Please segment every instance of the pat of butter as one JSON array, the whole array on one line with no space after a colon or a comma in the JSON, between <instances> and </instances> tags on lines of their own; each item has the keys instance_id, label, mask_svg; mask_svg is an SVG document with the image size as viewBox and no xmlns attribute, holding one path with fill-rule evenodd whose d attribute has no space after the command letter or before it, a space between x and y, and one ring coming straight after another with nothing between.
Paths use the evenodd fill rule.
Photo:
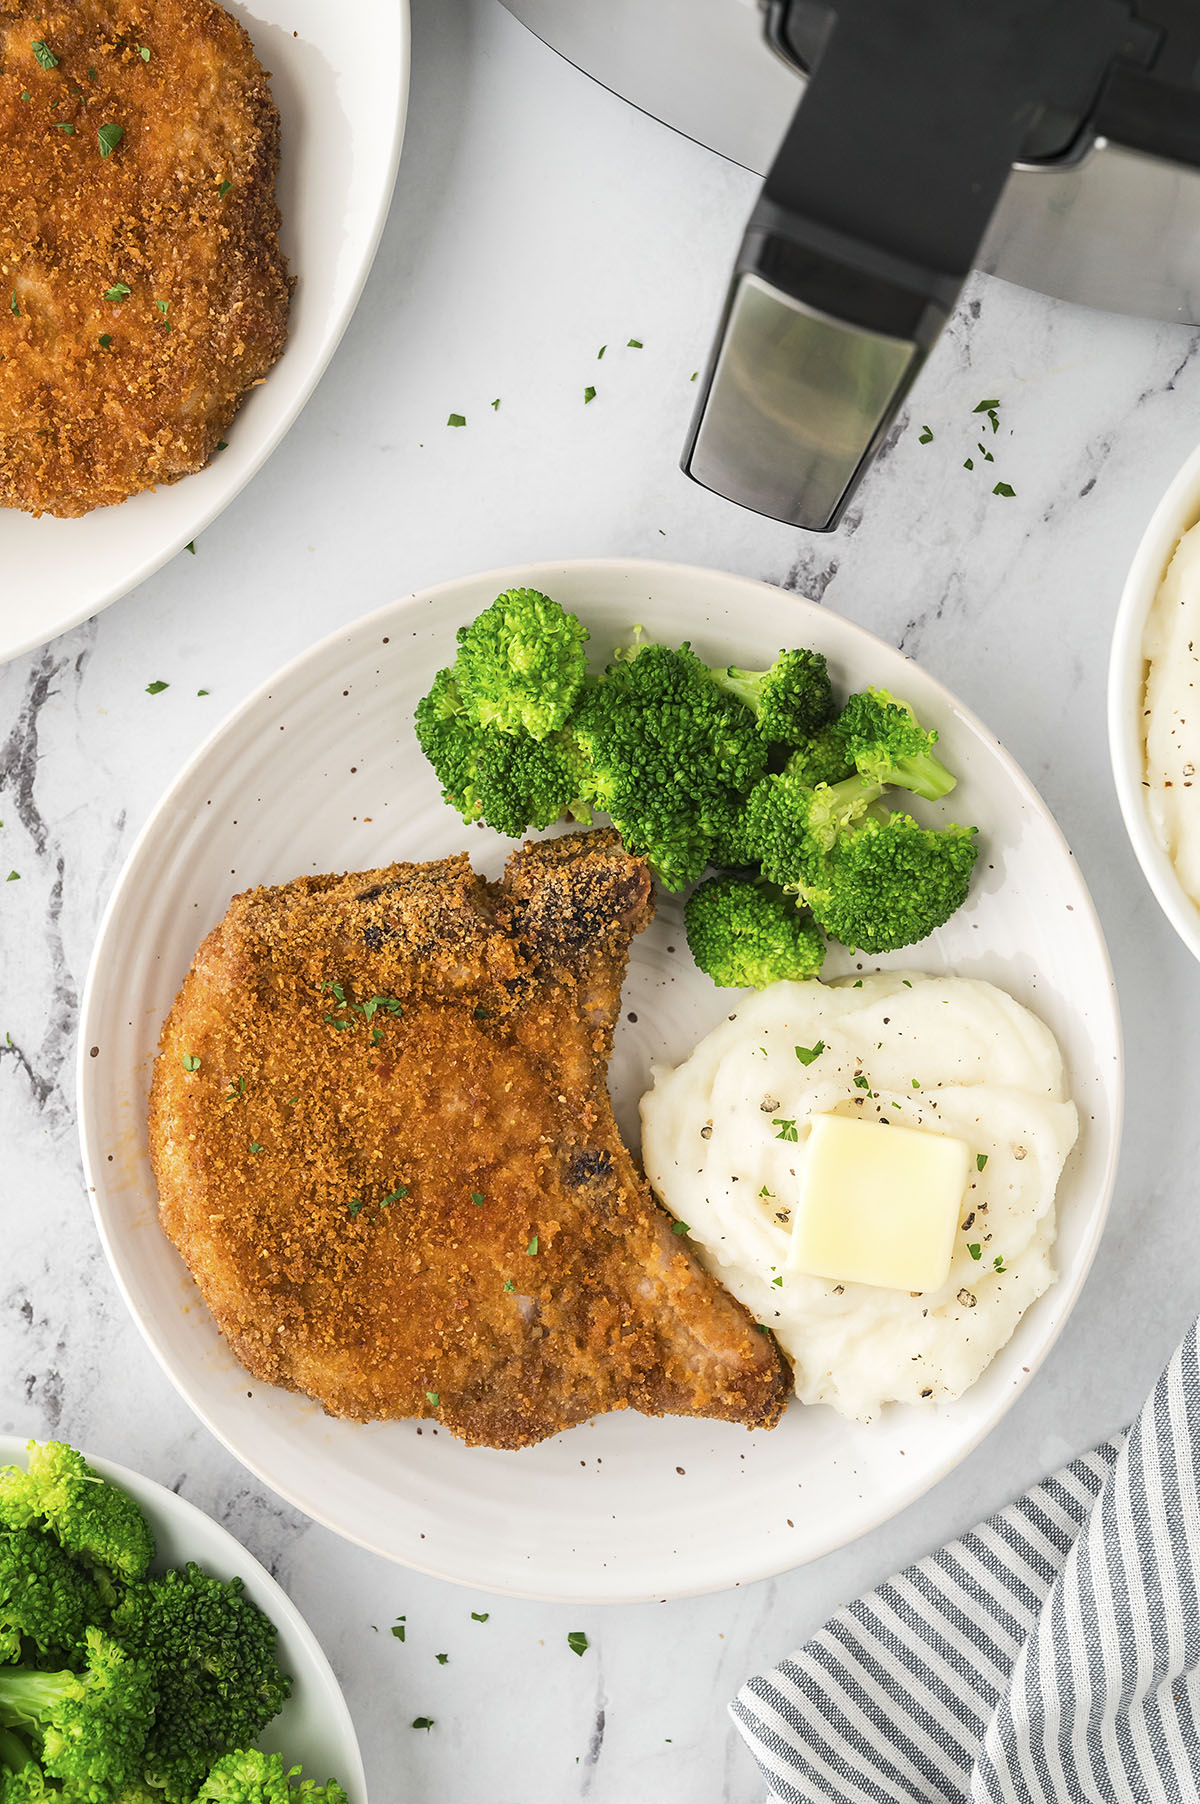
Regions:
<instances>
[{"instance_id":1,"label":"pat of butter","mask_svg":"<svg viewBox=\"0 0 1200 1804\"><path fill-rule=\"evenodd\" d=\"M812 1120L800 1171L800 1192L795 1214L789 1258L790 1268L818 1277L913 1292L928 1292L939 1288L948 1278L959 1215L968 1181L969 1147L962 1140L936 1133L833 1115L818 1115Z\"/></svg>"}]
</instances>

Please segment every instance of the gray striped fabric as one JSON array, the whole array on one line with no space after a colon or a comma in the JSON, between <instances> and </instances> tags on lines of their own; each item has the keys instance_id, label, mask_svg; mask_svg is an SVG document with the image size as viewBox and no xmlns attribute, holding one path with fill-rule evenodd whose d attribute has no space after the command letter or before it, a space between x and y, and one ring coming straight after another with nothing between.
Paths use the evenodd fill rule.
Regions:
<instances>
[{"instance_id":1,"label":"gray striped fabric","mask_svg":"<svg viewBox=\"0 0 1200 1804\"><path fill-rule=\"evenodd\" d=\"M1200 1369L1194 1325L1124 1440L1103 1444L967 1535L837 1614L814 1639L770 1673L750 1680L730 1708L770 1787L772 1804L906 1804L910 1800L966 1800L976 1804L1191 1804L1200 1798Z\"/></svg>"}]
</instances>

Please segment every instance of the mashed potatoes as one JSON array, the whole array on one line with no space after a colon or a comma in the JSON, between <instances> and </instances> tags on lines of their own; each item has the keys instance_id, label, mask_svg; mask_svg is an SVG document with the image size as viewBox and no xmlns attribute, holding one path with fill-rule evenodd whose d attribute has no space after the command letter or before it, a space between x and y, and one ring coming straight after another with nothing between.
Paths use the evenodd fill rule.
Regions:
<instances>
[{"instance_id":1,"label":"mashed potatoes","mask_svg":"<svg viewBox=\"0 0 1200 1804\"><path fill-rule=\"evenodd\" d=\"M1143 642L1147 671L1145 698L1145 802L1155 833L1171 858L1184 889L1200 904L1200 743L1200 528L1197 524L1181 538L1148 616Z\"/></svg>"},{"instance_id":2,"label":"mashed potatoes","mask_svg":"<svg viewBox=\"0 0 1200 1804\"><path fill-rule=\"evenodd\" d=\"M675 1070L661 1070L641 1103L645 1172L668 1209L684 1223L713 1271L775 1335L794 1364L797 1393L805 1403L827 1402L848 1416L870 1421L885 1402L959 1397L1008 1341L1022 1313L1053 1282L1054 1198L1059 1175L1077 1135L1077 1114L1065 1091L1062 1057L1050 1030L1003 991L982 981L891 972L837 983L778 983L750 997ZM970 1177L947 1283L923 1295L814 1278L787 1269L792 1216L810 1118L823 1112L854 1116L957 1136L971 1147Z\"/></svg>"}]
</instances>

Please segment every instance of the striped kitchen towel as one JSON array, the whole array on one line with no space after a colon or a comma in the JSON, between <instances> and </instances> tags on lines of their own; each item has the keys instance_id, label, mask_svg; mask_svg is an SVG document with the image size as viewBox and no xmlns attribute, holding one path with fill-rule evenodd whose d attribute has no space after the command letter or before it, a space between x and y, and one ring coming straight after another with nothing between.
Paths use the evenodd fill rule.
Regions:
<instances>
[{"instance_id":1,"label":"striped kitchen towel","mask_svg":"<svg viewBox=\"0 0 1200 1804\"><path fill-rule=\"evenodd\" d=\"M769 1673L749 1680L730 1708L778 1804L906 1804L911 1800L969 1800L971 1804L1194 1804L1200 1797L1200 1362L1194 1325L1126 1435L1082 1457L1004 1511L834 1616L815 1638Z\"/></svg>"}]
</instances>

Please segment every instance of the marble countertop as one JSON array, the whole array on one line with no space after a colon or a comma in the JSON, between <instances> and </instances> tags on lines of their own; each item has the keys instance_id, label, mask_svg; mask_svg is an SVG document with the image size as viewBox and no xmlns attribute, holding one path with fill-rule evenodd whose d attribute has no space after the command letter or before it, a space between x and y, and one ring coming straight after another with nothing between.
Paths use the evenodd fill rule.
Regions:
<instances>
[{"instance_id":1,"label":"marble countertop","mask_svg":"<svg viewBox=\"0 0 1200 1804\"><path fill-rule=\"evenodd\" d=\"M689 484L676 468L694 387L755 182L585 81L488 0L416 0L411 118L391 219L361 305L327 377L268 466L195 547L96 620L0 670L0 864L20 874L0 894L0 1430L67 1438L171 1484L224 1523L282 1580L330 1652L359 1729L375 1804L453 1798L457 1804L751 1804L763 1789L724 1712L742 1679L787 1651L831 1610L1128 1419L1200 1301L1194 1199L1200 1144L1200 974L1157 910L1125 840L1108 772L1103 691L1111 625L1126 565L1153 505L1198 435L1200 334L1086 311L979 278L971 284L901 423L835 535L814 537L751 516ZM1089 1283L1055 1351L1000 1428L925 1500L877 1532L813 1566L733 1593L654 1606L569 1608L478 1596L388 1565L304 1520L249 1478L198 1423L159 1371L126 1313L97 1242L80 1175L71 1082L78 1003L100 910L123 858L162 788L221 717L282 662L339 624L413 588L508 561L625 553L724 566L808 595L906 649L983 716L1039 786L1075 850L1103 918L1121 989L1129 1055L1128 1128L1112 1218ZM983 396L1002 400L995 466L967 472ZM582 1659L565 1642L576 1628L591 1640ZM385 1631L404 1613L404 1645Z\"/></svg>"}]
</instances>

